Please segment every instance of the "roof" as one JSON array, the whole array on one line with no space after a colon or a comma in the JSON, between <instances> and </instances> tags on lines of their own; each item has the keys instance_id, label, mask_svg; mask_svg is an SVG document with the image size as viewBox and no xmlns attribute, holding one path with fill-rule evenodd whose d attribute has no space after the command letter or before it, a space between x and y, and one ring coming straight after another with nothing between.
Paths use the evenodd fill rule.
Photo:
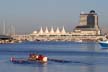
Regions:
<instances>
[{"instance_id":1,"label":"roof","mask_svg":"<svg viewBox=\"0 0 108 72\"><path fill-rule=\"evenodd\" d=\"M81 26L77 27L76 26L75 30L79 30L86 31L96 31L96 29L94 28L90 28L86 26L80 27Z\"/></svg>"},{"instance_id":2,"label":"roof","mask_svg":"<svg viewBox=\"0 0 108 72\"><path fill-rule=\"evenodd\" d=\"M90 28L90 26L84 25L82 26L76 26L76 28Z\"/></svg>"},{"instance_id":3,"label":"roof","mask_svg":"<svg viewBox=\"0 0 108 72\"><path fill-rule=\"evenodd\" d=\"M12 37L5 35L0 35L0 39L4 40L8 39L12 39Z\"/></svg>"}]
</instances>

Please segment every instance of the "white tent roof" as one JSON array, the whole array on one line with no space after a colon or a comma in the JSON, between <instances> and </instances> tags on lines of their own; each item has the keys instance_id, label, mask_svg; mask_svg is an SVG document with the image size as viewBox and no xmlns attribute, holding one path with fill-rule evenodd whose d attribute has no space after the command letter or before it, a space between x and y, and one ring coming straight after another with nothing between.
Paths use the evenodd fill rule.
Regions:
<instances>
[{"instance_id":1,"label":"white tent roof","mask_svg":"<svg viewBox=\"0 0 108 72\"><path fill-rule=\"evenodd\" d=\"M39 33L39 34L43 34L44 33L42 28L41 26Z\"/></svg>"},{"instance_id":2,"label":"white tent roof","mask_svg":"<svg viewBox=\"0 0 108 72\"><path fill-rule=\"evenodd\" d=\"M53 27L51 27L50 34L54 34L55 33Z\"/></svg>"},{"instance_id":3,"label":"white tent roof","mask_svg":"<svg viewBox=\"0 0 108 72\"><path fill-rule=\"evenodd\" d=\"M56 34L60 34L60 31L58 27L57 26L56 33Z\"/></svg>"},{"instance_id":4,"label":"white tent roof","mask_svg":"<svg viewBox=\"0 0 108 72\"><path fill-rule=\"evenodd\" d=\"M66 34L66 32L64 26L63 27L61 31L62 34Z\"/></svg>"},{"instance_id":5,"label":"white tent roof","mask_svg":"<svg viewBox=\"0 0 108 72\"><path fill-rule=\"evenodd\" d=\"M49 33L48 28L46 26L45 33L48 34Z\"/></svg>"}]
</instances>

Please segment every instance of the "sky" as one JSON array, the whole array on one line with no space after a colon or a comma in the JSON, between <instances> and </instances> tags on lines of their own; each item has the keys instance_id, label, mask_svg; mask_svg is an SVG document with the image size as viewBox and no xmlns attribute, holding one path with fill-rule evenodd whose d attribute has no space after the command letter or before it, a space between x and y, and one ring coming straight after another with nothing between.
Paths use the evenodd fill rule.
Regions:
<instances>
[{"instance_id":1,"label":"sky","mask_svg":"<svg viewBox=\"0 0 108 72\"><path fill-rule=\"evenodd\" d=\"M107 10L108 5L108 1L106 0L0 0L0 34L4 33L3 32L3 26L4 22L6 25L6 33L12 32L11 30L11 26L14 26L17 34L24 34L33 32L35 30L39 30L42 25L43 29L45 29L46 25L49 29L53 26L55 30L57 26L58 27L61 29L64 26L66 30L67 31L72 32L75 27L75 26L79 25L80 14L82 11L86 13L89 13L90 10L95 10L96 12L99 16L99 25L103 33L104 32L108 32L108 28L107 30L108 24L108 8Z\"/></svg>"}]
</instances>

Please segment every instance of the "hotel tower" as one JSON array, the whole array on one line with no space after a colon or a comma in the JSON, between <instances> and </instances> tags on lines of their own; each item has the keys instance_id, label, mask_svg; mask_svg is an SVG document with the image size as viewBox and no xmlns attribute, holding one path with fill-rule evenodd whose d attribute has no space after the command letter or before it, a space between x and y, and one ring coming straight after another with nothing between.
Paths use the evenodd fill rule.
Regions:
<instances>
[{"instance_id":1,"label":"hotel tower","mask_svg":"<svg viewBox=\"0 0 108 72\"><path fill-rule=\"evenodd\" d=\"M76 26L75 30L74 28L74 33L82 35L100 35L100 31L98 23L98 14L94 12L96 11L92 10L88 13L86 13L82 12L80 15L80 25Z\"/></svg>"}]
</instances>

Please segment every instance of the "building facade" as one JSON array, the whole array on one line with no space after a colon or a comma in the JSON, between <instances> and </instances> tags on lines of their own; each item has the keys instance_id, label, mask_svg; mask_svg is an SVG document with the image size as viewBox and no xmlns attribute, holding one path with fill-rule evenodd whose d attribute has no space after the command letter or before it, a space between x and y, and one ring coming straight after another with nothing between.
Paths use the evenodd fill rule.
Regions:
<instances>
[{"instance_id":1,"label":"building facade","mask_svg":"<svg viewBox=\"0 0 108 72\"><path fill-rule=\"evenodd\" d=\"M89 35L100 35L101 34L98 23L98 14L94 12L96 11L92 10L88 13L81 13L80 16L80 25L76 26L74 30L74 34L77 34L86 35L84 34Z\"/></svg>"},{"instance_id":2,"label":"building facade","mask_svg":"<svg viewBox=\"0 0 108 72\"><path fill-rule=\"evenodd\" d=\"M45 30L41 27L39 31L33 31L32 35L34 35L41 36L39 35L48 36L53 35L57 36L62 35L67 35L67 33L64 27L63 25L63 28L60 30L58 26L55 31L53 27L52 26L49 30L46 26Z\"/></svg>"}]
</instances>

